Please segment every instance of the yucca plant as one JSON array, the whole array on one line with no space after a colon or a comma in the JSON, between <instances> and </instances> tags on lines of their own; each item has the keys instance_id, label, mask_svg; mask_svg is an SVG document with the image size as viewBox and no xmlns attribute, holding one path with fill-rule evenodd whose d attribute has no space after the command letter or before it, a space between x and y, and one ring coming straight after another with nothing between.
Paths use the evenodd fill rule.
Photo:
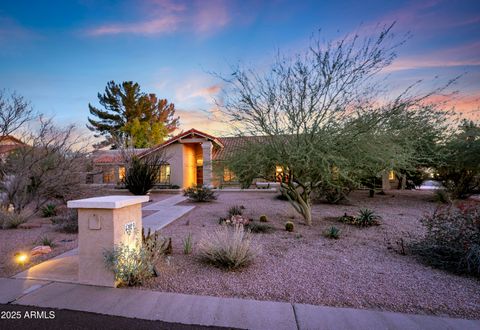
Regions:
<instances>
[{"instance_id":1,"label":"yucca plant","mask_svg":"<svg viewBox=\"0 0 480 330\"><path fill-rule=\"evenodd\" d=\"M43 217L52 217L57 215L56 205L54 204L46 204L42 209L42 213Z\"/></svg>"},{"instance_id":2,"label":"yucca plant","mask_svg":"<svg viewBox=\"0 0 480 330\"><path fill-rule=\"evenodd\" d=\"M337 227L333 226L332 226L325 230L324 235L325 237L333 239L338 239L340 236L340 231Z\"/></svg>"}]
</instances>

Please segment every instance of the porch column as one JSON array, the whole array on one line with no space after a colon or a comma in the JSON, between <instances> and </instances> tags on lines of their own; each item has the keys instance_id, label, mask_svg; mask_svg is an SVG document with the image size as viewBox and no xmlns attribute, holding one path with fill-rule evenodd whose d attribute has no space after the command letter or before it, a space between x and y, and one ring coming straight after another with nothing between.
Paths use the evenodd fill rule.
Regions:
<instances>
[{"instance_id":1,"label":"porch column","mask_svg":"<svg viewBox=\"0 0 480 330\"><path fill-rule=\"evenodd\" d=\"M211 142L210 141L206 141L201 144L202 148L203 162L203 185L208 186L206 187L211 187L212 181L212 160L211 158L213 146Z\"/></svg>"}]
</instances>

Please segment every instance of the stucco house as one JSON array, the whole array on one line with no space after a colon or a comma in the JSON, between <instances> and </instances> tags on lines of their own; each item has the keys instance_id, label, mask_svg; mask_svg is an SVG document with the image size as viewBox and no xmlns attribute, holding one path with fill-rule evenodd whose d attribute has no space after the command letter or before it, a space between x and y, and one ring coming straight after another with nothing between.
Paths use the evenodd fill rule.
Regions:
<instances>
[{"instance_id":1,"label":"stucco house","mask_svg":"<svg viewBox=\"0 0 480 330\"><path fill-rule=\"evenodd\" d=\"M0 160L5 160L11 152L21 147L25 146L27 145L18 139L10 135L3 135L5 136L0 136Z\"/></svg>"},{"instance_id":2,"label":"stucco house","mask_svg":"<svg viewBox=\"0 0 480 330\"><path fill-rule=\"evenodd\" d=\"M138 149L134 151L139 158L146 157L152 153L161 152L167 161L159 170L157 185L163 187L184 188L199 185L214 186L236 184L235 175L226 168L219 174L213 171L213 164L221 161L223 157L241 144L244 138L236 137L216 137L193 128L149 149ZM93 169L87 177L87 183L119 184L125 176L124 158L119 150L97 151L93 156Z\"/></svg>"},{"instance_id":3,"label":"stucco house","mask_svg":"<svg viewBox=\"0 0 480 330\"><path fill-rule=\"evenodd\" d=\"M216 137L192 128L154 147L147 149L136 149L132 151L140 158L145 157L153 153L162 153L167 161L159 168L157 186L165 188L184 188L202 185L218 187L222 186L239 185L234 173L222 165L222 161L228 155L244 145L247 139L252 138L258 139L260 137ZM116 185L121 183L125 175L124 158L120 150L97 151L93 157L93 169L87 176L87 183L111 184ZM381 182L383 190L397 189L399 185L398 179L393 171L383 172Z\"/></svg>"}]
</instances>

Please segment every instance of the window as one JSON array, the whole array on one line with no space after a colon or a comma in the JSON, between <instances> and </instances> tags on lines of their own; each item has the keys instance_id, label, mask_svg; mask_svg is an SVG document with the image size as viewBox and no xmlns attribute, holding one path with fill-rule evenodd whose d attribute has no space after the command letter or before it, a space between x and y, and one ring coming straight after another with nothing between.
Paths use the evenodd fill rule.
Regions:
<instances>
[{"instance_id":1,"label":"window","mask_svg":"<svg viewBox=\"0 0 480 330\"><path fill-rule=\"evenodd\" d=\"M168 164L163 164L165 165L161 165L158 171L157 179L157 183L162 184L169 184L170 182L170 165Z\"/></svg>"},{"instance_id":2,"label":"window","mask_svg":"<svg viewBox=\"0 0 480 330\"><path fill-rule=\"evenodd\" d=\"M126 173L126 168L124 166L120 166L118 170L119 171L118 175L119 181L123 181L125 177Z\"/></svg>"},{"instance_id":3,"label":"window","mask_svg":"<svg viewBox=\"0 0 480 330\"><path fill-rule=\"evenodd\" d=\"M225 167L224 166L223 178L223 182L234 182L236 180L235 173L232 171Z\"/></svg>"},{"instance_id":4,"label":"window","mask_svg":"<svg viewBox=\"0 0 480 330\"><path fill-rule=\"evenodd\" d=\"M395 173L392 169L389 173L389 180L395 180L396 178Z\"/></svg>"},{"instance_id":5,"label":"window","mask_svg":"<svg viewBox=\"0 0 480 330\"><path fill-rule=\"evenodd\" d=\"M104 169L103 174L103 183L114 183L115 179L115 177L114 168L111 167L109 168Z\"/></svg>"}]
</instances>

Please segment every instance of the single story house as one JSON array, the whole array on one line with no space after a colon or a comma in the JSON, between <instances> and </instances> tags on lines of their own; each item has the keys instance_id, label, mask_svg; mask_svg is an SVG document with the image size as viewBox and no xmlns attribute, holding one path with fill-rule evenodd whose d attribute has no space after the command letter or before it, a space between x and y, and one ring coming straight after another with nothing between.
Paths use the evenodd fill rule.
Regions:
<instances>
[{"instance_id":1,"label":"single story house","mask_svg":"<svg viewBox=\"0 0 480 330\"><path fill-rule=\"evenodd\" d=\"M221 162L225 157L239 148L246 143L246 139L253 138L258 139L258 137L216 137L192 128L154 147L147 149L136 149L132 151L140 158L160 151L165 158L165 164L159 169L157 185L166 188L183 188L202 185L217 187L221 186L238 185L235 174L226 167L221 166ZM104 151L97 151L93 156L93 169L87 176L87 183L109 184L116 185L121 183L126 173L124 157L121 150L108 150ZM398 179L393 171L383 173L381 181L383 190L396 189L399 185ZM213 164L217 165L214 172Z\"/></svg>"},{"instance_id":2,"label":"single story house","mask_svg":"<svg viewBox=\"0 0 480 330\"><path fill-rule=\"evenodd\" d=\"M245 138L237 137L225 137L219 138L194 129L190 129L154 147L147 149L137 149L133 151L139 158L146 157L152 153L161 152L165 159L165 164L160 167L157 182L159 186L183 188L199 185L214 186L236 184L235 175L227 169L223 169L223 175L214 173L212 164L220 159L240 145ZM87 183L119 184L125 176L125 167L124 156L120 150L96 151L93 156L93 169L87 176Z\"/></svg>"}]
</instances>

